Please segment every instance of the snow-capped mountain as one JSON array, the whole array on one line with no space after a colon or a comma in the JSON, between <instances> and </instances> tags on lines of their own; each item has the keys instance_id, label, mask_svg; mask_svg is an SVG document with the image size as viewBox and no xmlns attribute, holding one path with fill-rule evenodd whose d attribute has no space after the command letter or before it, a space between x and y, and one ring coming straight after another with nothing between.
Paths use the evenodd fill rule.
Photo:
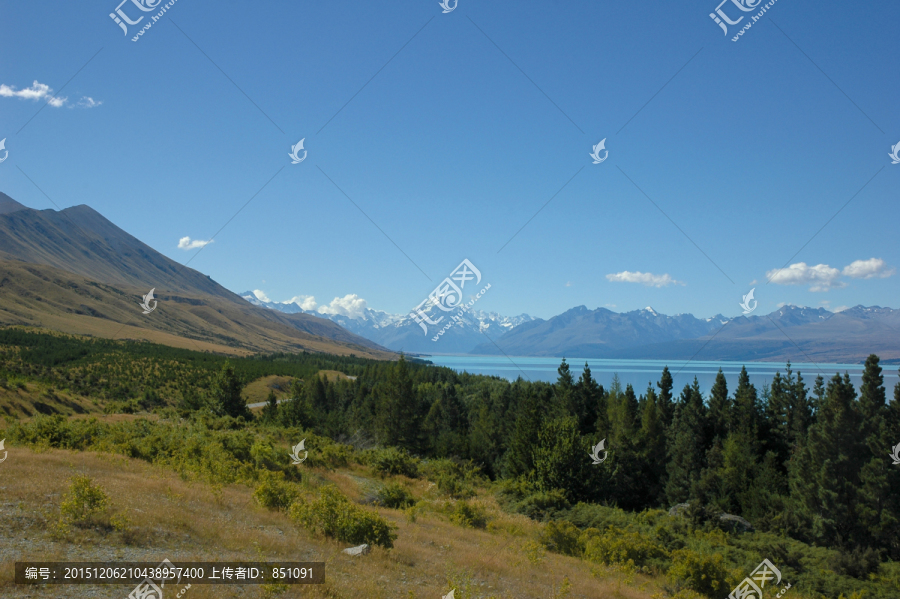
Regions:
<instances>
[{"instance_id":1,"label":"snow-capped mountain","mask_svg":"<svg viewBox=\"0 0 900 599\"><path fill-rule=\"evenodd\" d=\"M259 298L255 292L247 291L239 295L252 304L289 313L304 313L331 320L351 332L366 338L392 350L413 353L467 353L478 345L497 338L523 323L536 320L527 314L509 317L493 312L470 309L461 312L457 309L445 313L434 305L422 310L435 325L423 320L420 325L411 314L393 314L361 306L366 303L360 299L350 310L334 305L317 307L317 309L304 309L298 302L274 302ZM449 324L453 324L441 336L437 334Z\"/></svg>"},{"instance_id":2,"label":"snow-capped mountain","mask_svg":"<svg viewBox=\"0 0 900 599\"><path fill-rule=\"evenodd\" d=\"M601 307L593 310L580 306L546 320L525 315L509 317L474 309L474 304L463 310L444 311L435 305L423 310L427 320L420 316L393 314L370 309L357 296L347 296L322 307L308 301L306 310L297 302L272 302L246 291L241 296L253 304L291 313L302 312L331 320L351 332L395 351L426 354L466 354L537 356L576 356L586 358L599 358L771 360L858 362L874 351L887 363L900 363L900 347L896 334L900 327L900 309L857 306L835 313L819 308L784 305L768 315L749 315L730 318L719 314L709 318L697 318L690 314L664 315L649 307L619 314Z\"/></svg>"}]
</instances>

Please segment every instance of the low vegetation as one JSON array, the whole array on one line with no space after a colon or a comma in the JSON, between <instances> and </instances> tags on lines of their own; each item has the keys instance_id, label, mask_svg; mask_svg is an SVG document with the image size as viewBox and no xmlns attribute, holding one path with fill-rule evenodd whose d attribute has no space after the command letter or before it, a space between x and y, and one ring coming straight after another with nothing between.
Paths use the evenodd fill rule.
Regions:
<instances>
[{"instance_id":1,"label":"low vegetation","mask_svg":"<svg viewBox=\"0 0 900 599\"><path fill-rule=\"evenodd\" d=\"M845 376L817 380L811 391L791 368L760 393L742 376L738 389L729 396L722 376L707 399L691 384L675 399L667 369L657 387L640 396L614 381L608 391L593 381L588 368L576 383L564 361L557 384L500 381L401 361L394 364L305 355L229 360L192 352L6 330L0 338L0 390L30 393L50 384L58 395L96 404L102 414L75 417L59 414L7 419L0 432L8 447L27 448L39 455L57 451L113 456L154 467L219 495L240 486L255 509L321 543L373 545L389 555L440 523L482 550L465 571L495 563L493 552L510 551L510 563L537 573L549 560L569 573L547 585L539 596L578 596L587 578L618 581L626 597L724 597L765 558L777 565L796 599L892 599L900 594L900 547L891 535L900 516L897 471L882 466L893 435L900 439L900 402L887 403L878 358L870 357L859 396ZM75 474L60 497L47 529L64 543L89 534L98 542L130 544L141 537L141 526L125 502L92 477ZM253 377L291 377L291 400L254 414L246 409L243 387ZM586 450L605 436L609 453L601 466L591 466ZM293 464L288 451L303 438L308 455L301 465ZM325 366L353 374L357 379L315 376Z\"/></svg>"}]
</instances>

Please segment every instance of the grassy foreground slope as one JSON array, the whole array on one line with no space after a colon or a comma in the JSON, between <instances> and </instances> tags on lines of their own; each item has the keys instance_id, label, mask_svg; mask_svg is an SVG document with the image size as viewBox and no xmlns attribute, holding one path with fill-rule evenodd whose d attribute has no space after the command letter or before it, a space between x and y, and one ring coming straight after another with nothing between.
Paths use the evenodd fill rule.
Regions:
<instances>
[{"instance_id":1,"label":"grassy foreground slope","mask_svg":"<svg viewBox=\"0 0 900 599\"><path fill-rule=\"evenodd\" d=\"M437 598L456 587L456 597L536 598L569 597L648 599L661 592L652 577L624 574L570 557L546 552L536 542L539 525L522 516L503 514L489 496L479 500L491 516L490 530L478 530L453 523L443 512L448 499L429 489L429 482L401 478L421 501L413 523L405 511L371 507L398 529L393 549L374 548L368 556L350 557L340 551L350 545L298 529L285 512L261 507L253 496L253 487L245 484L214 485L184 480L169 468L118 455L60 450L35 450L14 446L0 473L0 525L5 540L0 546L0 595L7 598L76 596L83 597L123 597L130 589L120 586L17 588L13 582L15 561L42 560L213 561L326 561L326 585L311 587L291 587L285 590L251 586L194 585L186 595L197 599L230 597ZM112 497L111 510L129 519L126 531L105 530L101 523L76 528L63 537L51 534L72 476L86 475ZM315 489L332 483L356 501L385 482L361 466L330 469L323 467L303 468L304 488Z\"/></svg>"}]
</instances>

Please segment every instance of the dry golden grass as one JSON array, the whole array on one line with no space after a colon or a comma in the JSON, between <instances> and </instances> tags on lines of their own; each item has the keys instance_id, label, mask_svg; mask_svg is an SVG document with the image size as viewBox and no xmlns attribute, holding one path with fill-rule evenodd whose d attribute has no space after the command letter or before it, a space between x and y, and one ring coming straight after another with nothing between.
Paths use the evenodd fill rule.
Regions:
<instances>
[{"instance_id":1,"label":"dry golden grass","mask_svg":"<svg viewBox=\"0 0 900 599\"><path fill-rule=\"evenodd\" d=\"M277 351L310 351L390 360L397 358L393 353L372 347L369 342L353 335L329 321L303 315L290 315L255 307L219 287L220 295L197 294L157 288L158 307L149 315L142 314L138 302L147 289L136 289L126 285L101 283L51 266L0 259L0 278L7 282L0 300L0 325L30 327L106 338L144 340L180 348L239 356Z\"/></svg>"},{"instance_id":2,"label":"dry golden grass","mask_svg":"<svg viewBox=\"0 0 900 599\"><path fill-rule=\"evenodd\" d=\"M103 412L101 406L93 400L54 389L45 384L33 382L24 383L25 388L21 389L11 385L6 389L0 388L0 416L5 415L16 418L29 417L39 413L47 414L58 413L70 416L78 414L95 414Z\"/></svg>"},{"instance_id":3,"label":"dry golden grass","mask_svg":"<svg viewBox=\"0 0 900 599\"><path fill-rule=\"evenodd\" d=\"M317 373L319 376L323 376L330 382L334 382L338 380L351 380L351 377L342 372L333 370L321 370Z\"/></svg>"},{"instance_id":4,"label":"dry golden grass","mask_svg":"<svg viewBox=\"0 0 900 599\"><path fill-rule=\"evenodd\" d=\"M124 597L131 589L121 586L84 586L18 587L12 582L15 562L28 560L111 561L262 561L323 561L327 564L325 585L291 587L278 597L396 599L437 599L447 593L453 580L457 599L563 598L558 592L565 577L572 583L568 598L649 599L660 592L657 582L641 576L630 577L572 558L535 550L533 541L540 525L522 516L502 514L491 497L480 499L493 517L487 530L466 529L450 523L439 511L443 500L426 498L434 491L424 482L407 480L417 496L424 496L423 508L412 523L401 510L379 509L381 515L398 525L398 538L392 550L376 548L367 556L352 558L340 553L347 545L299 531L283 513L262 509L252 501L252 489L234 484L217 491L205 485L185 482L169 471L135 460L112 455L55 450L39 453L14 447L0 467L0 592L2 598L39 597ZM58 516L59 504L72 476L83 473L106 490L112 500L112 511L128 515L132 530L126 534L77 529L65 541L52 538L46 529ZM262 586L193 585L185 598L267 597ZM318 478L334 482L352 497L357 497L364 470L357 468L352 471L316 473Z\"/></svg>"},{"instance_id":5,"label":"dry golden grass","mask_svg":"<svg viewBox=\"0 0 900 599\"><path fill-rule=\"evenodd\" d=\"M246 385L242 392L248 404L256 403L266 401L269 391L273 391L278 399L289 398L290 387L295 378L287 376L270 375L258 379Z\"/></svg>"}]
</instances>

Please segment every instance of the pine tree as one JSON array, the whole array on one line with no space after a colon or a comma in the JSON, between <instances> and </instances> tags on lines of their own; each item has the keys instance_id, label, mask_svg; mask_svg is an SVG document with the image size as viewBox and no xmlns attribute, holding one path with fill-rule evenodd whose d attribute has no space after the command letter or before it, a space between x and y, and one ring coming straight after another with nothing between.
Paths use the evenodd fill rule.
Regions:
<instances>
[{"instance_id":1,"label":"pine tree","mask_svg":"<svg viewBox=\"0 0 900 599\"><path fill-rule=\"evenodd\" d=\"M900 475L886 458L891 444L884 380L878 357L873 354L866 359L859 399L860 424L859 437L866 451L862 457L864 464L859 475L861 485L859 489L859 514L867 534L867 543L888 549L900 533L900 514L892 509L894 502L891 496L892 486L896 489Z\"/></svg>"},{"instance_id":2,"label":"pine tree","mask_svg":"<svg viewBox=\"0 0 900 599\"><path fill-rule=\"evenodd\" d=\"M579 426L579 432L583 435L588 435L596 432L598 410L604 390L593 378L589 366L586 361L583 372L575 386L573 394L574 400L574 410Z\"/></svg>"},{"instance_id":3,"label":"pine tree","mask_svg":"<svg viewBox=\"0 0 900 599\"><path fill-rule=\"evenodd\" d=\"M543 384L535 384L527 387L514 410L515 420L505 456L504 463L504 470L505 476L513 478L530 473L534 468L534 446L543 424L546 404L549 393L553 391Z\"/></svg>"},{"instance_id":4,"label":"pine tree","mask_svg":"<svg viewBox=\"0 0 900 599\"><path fill-rule=\"evenodd\" d=\"M786 465L790 455L791 441L791 392L792 382L781 377L780 372L775 373L765 406L766 426L761 436L766 440L766 448L775 452L779 464Z\"/></svg>"},{"instance_id":5,"label":"pine tree","mask_svg":"<svg viewBox=\"0 0 900 599\"><path fill-rule=\"evenodd\" d=\"M318 412L325 413L328 404L326 386L328 382L324 375L317 375L310 380L310 396L313 408Z\"/></svg>"},{"instance_id":6,"label":"pine tree","mask_svg":"<svg viewBox=\"0 0 900 599\"><path fill-rule=\"evenodd\" d=\"M615 374L610 387L610 392L607 399L607 408L609 419L609 431L608 435L610 446L621 445L626 441L634 439L636 430L640 423L638 419L638 402L631 384L627 385L623 394L617 373Z\"/></svg>"},{"instance_id":7,"label":"pine tree","mask_svg":"<svg viewBox=\"0 0 900 599\"><path fill-rule=\"evenodd\" d=\"M426 386L433 387L438 395L437 400L432 403L429 411L424 420L423 427L427 441L433 455L441 457L457 456L463 458L467 457L468 451L468 425L464 406L457 397L457 391L455 386L447 383L439 383L435 385L425 382Z\"/></svg>"},{"instance_id":8,"label":"pine tree","mask_svg":"<svg viewBox=\"0 0 900 599\"><path fill-rule=\"evenodd\" d=\"M836 374L829 382L818 411L817 422L810 428L807 440L791 464L790 479L792 494L799 504L798 515L811 526L809 537L818 543L850 548L861 538L858 498L859 474L864 462L865 446L859 438L860 418L855 402L856 392L848 376L842 378Z\"/></svg>"},{"instance_id":9,"label":"pine tree","mask_svg":"<svg viewBox=\"0 0 900 599\"><path fill-rule=\"evenodd\" d=\"M378 423L380 441L386 445L400 447L416 453L420 450L422 440L420 434L421 411L413 387L408 364L403 355L391 366L387 378L379 390L376 418Z\"/></svg>"},{"instance_id":10,"label":"pine tree","mask_svg":"<svg viewBox=\"0 0 900 599\"><path fill-rule=\"evenodd\" d=\"M734 397L730 430L737 432L744 433L748 439L752 439L755 446L759 436L761 415L761 411L755 386L750 383L746 367L742 367ZM754 445L754 455L758 454L757 449Z\"/></svg>"},{"instance_id":11,"label":"pine tree","mask_svg":"<svg viewBox=\"0 0 900 599\"><path fill-rule=\"evenodd\" d=\"M270 389L266 400L266 404L263 408L261 415L262 420L268 423L275 422L278 417L278 411L279 405L274 391Z\"/></svg>"},{"instance_id":12,"label":"pine tree","mask_svg":"<svg viewBox=\"0 0 900 599\"><path fill-rule=\"evenodd\" d=\"M547 491L557 489L562 490L568 500L572 502L585 501L593 498L589 492L590 482L594 475L590 470L591 463L588 456L588 446L578 432L577 423L573 417L549 419L541 428L534 451L534 462L533 481L538 490Z\"/></svg>"},{"instance_id":13,"label":"pine tree","mask_svg":"<svg viewBox=\"0 0 900 599\"><path fill-rule=\"evenodd\" d=\"M791 413L790 436L791 446L794 447L806 437L809 427L814 422L813 415L812 404L809 398L807 390L801 374L798 370L796 379L791 386ZM788 363L788 380L790 381L791 372L790 367L790 363Z\"/></svg>"},{"instance_id":14,"label":"pine tree","mask_svg":"<svg viewBox=\"0 0 900 599\"><path fill-rule=\"evenodd\" d=\"M727 382L722 370L720 367L710 393L709 404L709 428L712 439L718 439L723 443L729 432L729 418L731 410L731 401L728 395Z\"/></svg>"},{"instance_id":15,"label":"pine tree","mask_svg":"<svg viewBox=\"0 0 900 599\"><path fill-rule=\"evenodd\" d=\"M315 420L312 407L309 398L308 386L302 380L298 379L293 381L290 393L291 399L282 403L279 410L279 414L282 425L289 427L297 426L307 429L315 427Z\"/></svg>"},{"instance_id":16,"label":"pine tree","mask_svg":"<svg viewBox=\"0 0 900 599\"><path fill-rule=\"evenodd\" d=\"M814 384L813 393L814 397L812 404L813 419L815 419L820 407L824 403L825 393L825 385L823 377L821 375L817 375Z\"/></svg>"},{"instance_id":17,"label":"pine tree","mask_svg":"<svg viewBox=\"0 0 900 599\"><path fill-rule=\"evenodd\" d=\"M556 406L558 411L567 415L577 417L577 409L575 405L574 389L575 385L570 369L565 358L562 358L561 364L558 368L558 379L554 387L554 394Z\"/></svg>"},{"instance_id":18,"label":"pine tree","mask_svg":"<svg viewBox=\"0 0 900 599\"><path fill-rule=\"evenodd\" d=\"M502 467L502 461L505 437L503 429L502 414L489 402L479 397L475 402L472 412L471 421L471 429L469 437L468 455L481 467L484 473L494 478Z\"/></svg>"},{"instance_id":19,"label":"pine tree","mask_svg":"<svg viewBox=\"0 0 900 599\"><path fill-rule=\"evenodd\" d=\"M706 454L705 465L698 479L692 482L690 496L699 503L697 507L710 507L712 511L723 511L735 514L734 506L728 500L725 485L724 475L725 471L725 462L723 440L715 436L712 446Z\"/></svg>"},{"instance_id":20,"label":"pine tree","mask_svg":"<svg viewBox=\"0 0 900 599\"><path fill-rule=\"evenodd\" d=\"M674 382L667 366L665 366L660 379L657 384L660 390L659 396L659 407L661 418L664 428L668 429L671 425L673 420L675 407L673 401L673 392Z\"/></svg>"},{"instance_id":21,"label":"pine tree","mask_svg":"<svg viewBox=\"0 0 900 599\"><path fill-rule=\"evenodd\" d=\"M668 479L666 485L666 494L669 504L683 503L690 498L692 481L699 479L703 468L706 451L705 408L696 377L693 385L685 385L675 411L675 416L668 437L668 452L670 459L667 468Z\"/></svg>"},{"instance_id":22,"label":"pine tree","mask_svg":"<svg viewBox=\"0 0 900 599\"><path fill-rule=\"evenodd\" d=\"M664 502L667 457L666 452L666 439L658 403L658 396L649 384L641 411L641 427L639 437L640 457L642 464L643 493L642 508L660 505Z\"/></svg>"},{"instance_id":23,"label":"pine tree","mask_svg":"<svg viewBox=\"0 0 900 599\"><path fill-rule=\"evenodd\" d=\"M237 376L233 366L227 361L214 379L209 392L209 404L213 412L219 415L226 415L234 417L241 417L250 421L253 417L242 396L243 384Z\"/></svg>"},{"instance_id":24,"label":"pine tree","mask_svg":"<svg viewBox=\"0 0 900 599\"><path fill-rule=\"evenodd\" d=\"M900 442L900 381L894 387L893 399L888 406L886 418L890 449L893 453L893 447ZM890 492L890 499L886 509L893 515L900 515L900 470L891 463L892 470L889 476ZM900 532L891 538L887 547L890 559L894 561L900 560Z\"/></svg>"}]
</instances>

